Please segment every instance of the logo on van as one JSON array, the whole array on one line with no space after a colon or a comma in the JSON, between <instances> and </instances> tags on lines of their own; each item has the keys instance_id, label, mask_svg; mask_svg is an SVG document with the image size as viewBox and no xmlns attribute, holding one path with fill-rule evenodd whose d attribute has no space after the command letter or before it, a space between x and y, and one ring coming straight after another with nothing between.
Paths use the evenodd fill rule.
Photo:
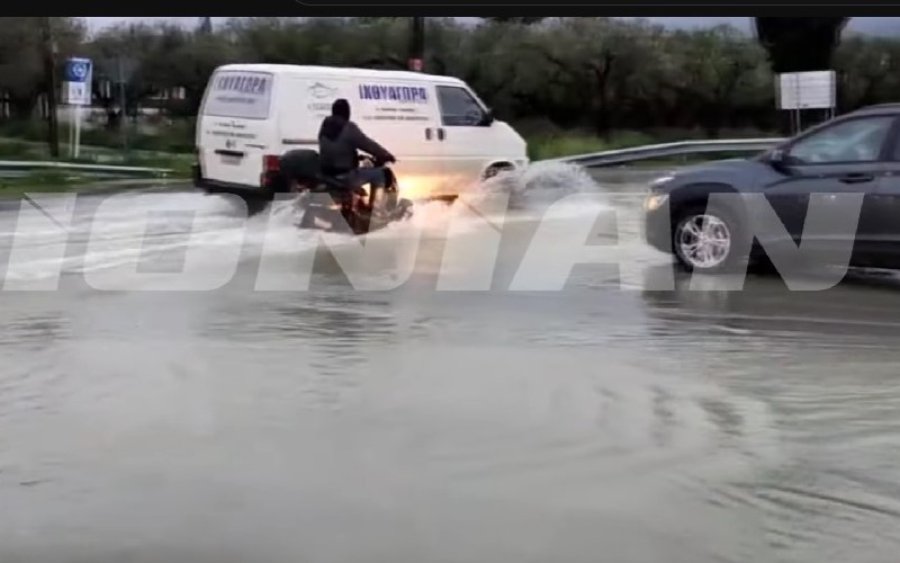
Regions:
<instances>
[{"instance_id":1,"label":"logo on van","mask_svg":"<svg viewBox=\"0 0 900 563\"><path fill-rule=\"evenodd\" d=\"M265 94L268 86L268 76L226 74L217 78L216 85L217 90L231 91L246 94Z\"/></svg>"},{"instance_id":2,"label":"logo on van","mask_svg":"<svg viewBox=\"0 0 900 563\"><path fill-rule=\"evenodd\" d=\"M427 90L423 87L406 87L379 85L371 85L363 84L359 86L359 95L362 100L376 100L395 101L405 103L409 103L424 104L428 103Z\"/></svg>"},{"instance_id":3,"label":"logo on van","mask_svg":"<svg viewBox=\"0 0 900 563\"><path fill-rule=\"evenodd\" d=\"M337 88L331 87L321 83L322 82L317 82L309 87L309 91L312 97L319 99L329 98L332 97L336 97L337 93Z\"/></svg>"}]
</instances>

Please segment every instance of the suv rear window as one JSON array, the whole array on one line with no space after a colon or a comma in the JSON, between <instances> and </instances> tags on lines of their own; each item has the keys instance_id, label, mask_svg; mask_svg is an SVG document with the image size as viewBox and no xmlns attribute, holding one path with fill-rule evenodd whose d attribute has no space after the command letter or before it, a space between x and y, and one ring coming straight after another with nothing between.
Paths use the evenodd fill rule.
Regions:
<instances>
[{"instance_id":1,"label":"suv rear window","mask_svg":"<svg viewBox=\"0 0 900 563\"><path fill-rule=\"evenodd\" d=\"M212 116L263 120L269 116L273 78L272 74L259 72L226 71L215 74L209 84L202 115Z\"/></svg>"}]
</instances>

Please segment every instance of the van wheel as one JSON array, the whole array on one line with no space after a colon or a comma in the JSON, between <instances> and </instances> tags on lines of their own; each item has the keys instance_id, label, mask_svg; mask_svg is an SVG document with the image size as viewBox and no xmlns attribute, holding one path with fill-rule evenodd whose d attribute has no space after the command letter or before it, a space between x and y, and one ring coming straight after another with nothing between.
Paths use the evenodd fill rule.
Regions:
<instances>
[{"instance_id":1,"label":"van wheel","mask_svg":"<svg viewBox=\"0 0 900 563\"><path fill-rule=\"evenodd\" d=\"M503 172L507 172L512 171L515 169L511 164L505 163L501 163L492 165L485 171L482 177L482 180L487 180L492 178Z\"/></svg>"},{"instance_id":2,"label":"van wheel","mask_svg":"<svg viewBox=\"0 0 900 563\"><path fill-rule=\"evenodd\" d=\"M743 232L740 224L729 211L719 208L690 207L685 209L678 214L672 234L672 245L675 256L684 269L688 271L713 274L733 271L739 264L741 258L739 254Z\"/></svg>"}]
</instances>

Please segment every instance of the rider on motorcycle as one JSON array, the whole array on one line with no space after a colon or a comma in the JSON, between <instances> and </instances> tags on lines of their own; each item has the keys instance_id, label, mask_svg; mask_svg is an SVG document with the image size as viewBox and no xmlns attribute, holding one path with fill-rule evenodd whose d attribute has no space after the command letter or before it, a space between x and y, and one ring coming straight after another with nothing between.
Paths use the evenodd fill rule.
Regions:
<instances>
[{"instance_id":1,"label":"rider on motorcycle","mask_svg":"<svg viewBox=\"0 0 900 563\"><path fill-rule=\"evenodd\" d=\"M341 179L346 179L355 189L368 182L373 190L385 187L386 179L384 169L379 166L360 168L358 150L368 153L380 164L397 162L392 154L376 142L365 135L354 122L350 120L350 105L346 99L337 99L332 106L332 114L324 119L321 125L318 138L322 173Z\"/></svg>"}]
</instances>

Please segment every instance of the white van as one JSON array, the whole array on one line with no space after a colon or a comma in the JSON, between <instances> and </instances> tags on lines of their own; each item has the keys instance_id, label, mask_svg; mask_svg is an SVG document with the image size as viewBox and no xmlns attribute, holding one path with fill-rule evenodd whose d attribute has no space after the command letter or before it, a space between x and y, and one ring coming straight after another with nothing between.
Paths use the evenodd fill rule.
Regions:
<instances>
[{"instance_id":1,"label":"white van","mask_svg":"<svg viewBox=\"0 0 900 563\"><path fill-rule=\"evenodd\" d=\"M318 130L336 98L346 98L351 104L351 117L365 133L394 154L398 161L392 166L398 178L401 196L411 198L454 196L477 185L478 181L503 169L520 169L528 164L525 141L511 126L494 119L489 109L463 81L455 78L413 72L266 64L234 64L219 67L210 78L197 120L196 139L198 161L194 173L195 185L208 191L245 194L266 193L263 176L278 165L278 156L297 148L318 149Z\"/></svg>"}]
</instances>

